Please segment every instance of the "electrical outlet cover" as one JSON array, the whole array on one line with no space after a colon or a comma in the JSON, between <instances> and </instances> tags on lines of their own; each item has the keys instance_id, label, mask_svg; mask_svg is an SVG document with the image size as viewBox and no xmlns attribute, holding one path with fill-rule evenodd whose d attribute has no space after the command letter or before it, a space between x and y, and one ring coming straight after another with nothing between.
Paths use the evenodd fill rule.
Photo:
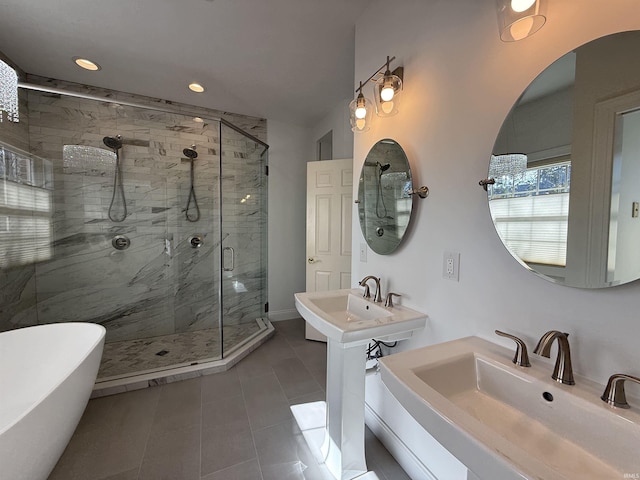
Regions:
<instances>
[{"instance_id":1,"label":"electrical outlet cover","mask_svg":"<svg viewBox=\"0 0 640 480\"><path fill-rule=\"evenodd\" d=\"M443 278L456 281L459 281L459 270L460 254L456 252L444 252L443 257L443 273L442 271Z\"/></svg>"}]
</instances>

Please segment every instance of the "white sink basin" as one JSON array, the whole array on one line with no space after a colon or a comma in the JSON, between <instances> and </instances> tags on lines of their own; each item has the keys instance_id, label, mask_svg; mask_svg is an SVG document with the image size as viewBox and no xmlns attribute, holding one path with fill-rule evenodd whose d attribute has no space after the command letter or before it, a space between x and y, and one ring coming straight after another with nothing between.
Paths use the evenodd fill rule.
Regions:
<instances>
[{"instance_id":1,"label":"white sink basin","mask_svg":"<svg viewBox=\"0 0 640 480\"><path fill-rule=\"evenodd\" d=\"M425 429L481 479L590 479L594 480L624 478L624 474L640 474L640 461L637 454L640 443L640 414L632 410L613 409L599 399L604 387L576 376L576 386L560 385L550 378L553 366L531 354L532 368L517 367L511 361L513 351L476 337L457 340L385 357L381 362L382 380L399 401Z\"/></svg>"},{"instance_id":2,"label":"white sink basin","mask_svg":"<svg viewBox=\"0 0 640 480\"><path fill-rule=\"evenodd\" d=\"M296 307L305 320L327 337L340 343L367 343L373 338L379 339L396 340L410 337L414 331L424 328L426 316L419 312L399 305L389 308L362 297L362 291L358 289L344 289L325 292L307 292L294 294Z\"/></svg>"}]
</instances>

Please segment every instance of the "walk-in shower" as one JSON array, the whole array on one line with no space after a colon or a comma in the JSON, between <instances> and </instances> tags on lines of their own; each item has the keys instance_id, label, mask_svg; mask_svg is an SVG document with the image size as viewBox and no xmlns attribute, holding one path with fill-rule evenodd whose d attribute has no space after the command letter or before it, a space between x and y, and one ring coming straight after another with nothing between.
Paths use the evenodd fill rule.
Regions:
<instances>
[{"instance_id":1,"label":"walk-in shower","mask_svg":"<svg viewBox=\"0 0 640 480\"><path fill-rule=\"evenodd\" d=\"M12 254L11 263L0 265L0 331L31 325L72 321L100 323L107 328L106 343L98 381L104 383L167 376L204 367L218 368L220 360L236 358L246 348L253 348L271 328L266 318L267 302L266 279L267 162L266 121L251 117L233 116L239 127L209 110L105 91L101 97L85 94L101 90L47 79L40 85L22 84L20 124L0 123L0 189L22 199L23 204L0 205L0 246Z\"/></svg>"}]
</instances>

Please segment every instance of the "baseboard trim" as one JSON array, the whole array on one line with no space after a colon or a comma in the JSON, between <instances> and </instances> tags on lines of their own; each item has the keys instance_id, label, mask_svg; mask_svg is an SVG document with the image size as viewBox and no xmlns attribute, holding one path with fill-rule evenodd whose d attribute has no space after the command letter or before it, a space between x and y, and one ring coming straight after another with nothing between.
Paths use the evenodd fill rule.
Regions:
<instances>
[{"instance_id":1,"label":"baseboard trim","mask_svg":"<svg viewBox=\"0 0 640 480\"><path fill-rule=\"evenodd\" d=\"M284 310L269 312L268 317L271 322L278 321L300 318L299 312L295 309L290 309L288 310Z\"/></svg>"},{"instance_id":2,"label":"baseboard trim","mask_svg":"<svg viewBox=\"0 0 640 480\"><path fill-rule=\"evenodd\" d=\"M393 456L402 467L412 480L438 480L436 476L428 469L411 450L370 406L365 403L365 423Z\"/></svg>"}]
</instances>

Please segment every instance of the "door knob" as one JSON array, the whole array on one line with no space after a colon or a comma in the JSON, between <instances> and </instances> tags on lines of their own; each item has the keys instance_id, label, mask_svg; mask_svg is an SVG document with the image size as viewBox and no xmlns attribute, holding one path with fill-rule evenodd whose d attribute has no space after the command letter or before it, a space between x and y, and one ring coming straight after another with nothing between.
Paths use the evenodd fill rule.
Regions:
<instances>
[{"instance_id":1,"label":"door knob","mask_svg":"<svg viewBox=\"0 0 640 480\"><path fill-rule=\"evenodd\" d=\"M311 264L316 263L316 261L313 257L309 257L308 259L308 263Z\"/></svg>"}]
</instances>

